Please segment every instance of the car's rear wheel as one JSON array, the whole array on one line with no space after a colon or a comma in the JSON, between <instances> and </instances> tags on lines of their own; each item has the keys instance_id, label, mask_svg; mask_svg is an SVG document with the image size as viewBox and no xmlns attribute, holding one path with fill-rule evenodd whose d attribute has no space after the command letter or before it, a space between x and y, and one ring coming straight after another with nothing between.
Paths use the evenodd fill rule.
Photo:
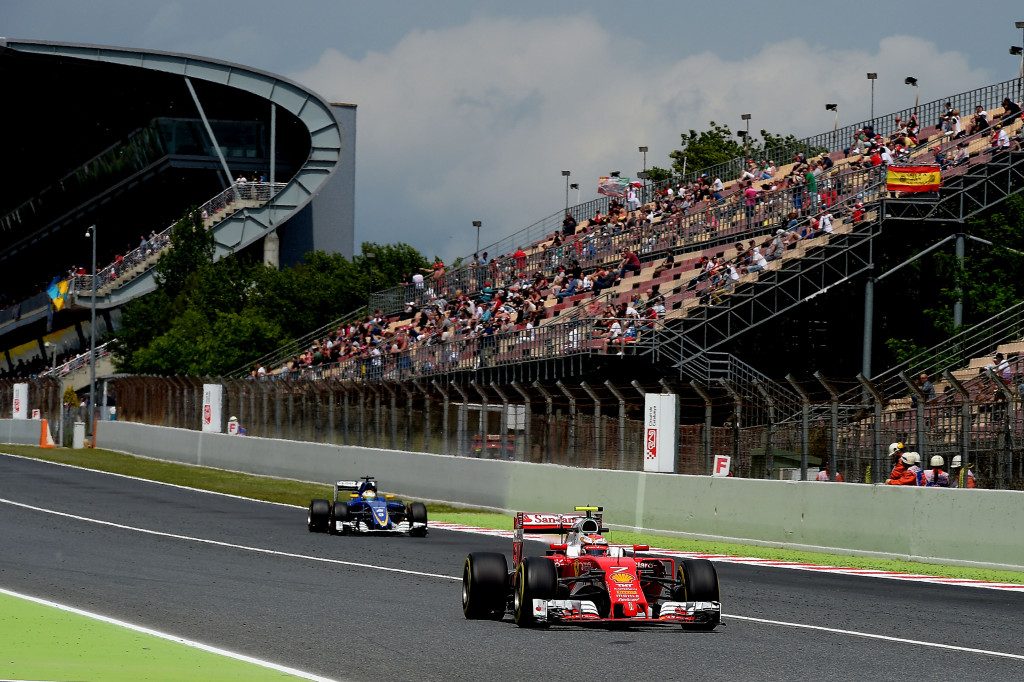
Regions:
<instances>
[{"instance_id":1,"label":"car's rear wheel","mask_svg":"<svg viewBox=\"0 0 1024 682\"><path fill-rule=\"evenodd\" d=\"M424 537L427 533L427 508L422 502L413 502L407 506L407 517L410 524L410 529L409 534L414 537ZM424 526L417 528L411 528L413 523L420 523Z\"/></svg>"},{"instance_id":2,"label":"car's rear wheel","mask_svg":"<svg viewBox=\"0 0 1024 682\"><path fill-rule=\"evenodd\" d=\"M557 589L557 571L553 561L543 557L526 557L520 564L517 570L516 581L516 588L514 594L514 617L516 624L522 627L530 627L535 626L539 623L533 614L533 599L540 599L549 600L555 597Z\"/></svg>"},{"instance_id":3,"label":"car's rear wheel","mask_svg":"<svg viewBox=\"0 0 1024 682\"><path fill-rule=\"evenodd\" d=\"M330 504L328 500L324 499L313 499L310 504L307 519L307 525L309 532L324 532L327 530L330 513Z\"/></svg>"},{"instance_id":4,"label":"car's rear wheel","mask_svg":"<svg viewBox=\"0 0 1024 682\"><path fill-rule=\"evenodd\" d=\"M684 559L679 562L677 570L677 579L678 583L673 596L677 601L692 602L720 602L720 596L719 583L716 570L712 562L704 559ZM720 614L715 614L709 622L693 624L688 623L681 626L685 629L700 631L712 631L720 624Z\"/></svg>"},{"instance_id":5,"label":"car's rear wheel","mask_svg":"<svg viewBox=\"0 0 1024 682\"><path fill-rule=\"evenodd\" d=\"M338 534L342 534L346 532L346 526L344 525L350 521L350 516L348 507L346 503L342 501L336 501L332 504L331 511L328 527L328 532L333 535Z\"/></svg>"},{"instance_id":6,"label":"car's rear wheel","mask_svg":"<svg viewBox=\"0 0 1024 682\"><path fill-rule=\"evenodd\" d=\"M504 555L497 553L471 553L465 559L463 573L463 592L462 599L464 615L468 619L488 619L499 620L504 616L507 600L508 566Z\"/></svg>"}]
</instances>

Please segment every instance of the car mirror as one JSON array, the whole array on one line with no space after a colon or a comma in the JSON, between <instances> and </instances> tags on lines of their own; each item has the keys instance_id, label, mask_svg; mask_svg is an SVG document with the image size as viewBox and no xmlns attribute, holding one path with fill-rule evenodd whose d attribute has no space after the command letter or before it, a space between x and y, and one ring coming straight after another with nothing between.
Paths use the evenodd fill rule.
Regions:
<instances>
[{"instance_id":1,"label":"car mirror","mask_svg":"<svg viewBox=\"0 0 1024 682\"><path fill-rule=\"evenodd\" d=\"M633 544L633 552L645 552L650 550L650 546L645 544Z\"/></svg>"}]
</instances>

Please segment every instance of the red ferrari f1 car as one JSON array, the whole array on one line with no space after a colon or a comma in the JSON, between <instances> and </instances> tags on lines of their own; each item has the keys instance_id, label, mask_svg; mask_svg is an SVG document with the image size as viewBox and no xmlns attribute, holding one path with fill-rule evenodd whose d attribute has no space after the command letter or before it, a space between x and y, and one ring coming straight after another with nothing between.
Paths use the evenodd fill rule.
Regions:
<instances>
[{"instance_id":1,"label":"red ferrari f1 car","mask_svg":"<svg viewBox=\"0 0 1024 682\"><path fill-rule=\"evenodd\" d=\"M466 619L501 619L510 611L520 628L555 623L610 625L677 624L685 629L711 631L722 622L718 579L714 565L706 560L649 556L647 545L610 545L603 536L603 507L575 507L575 514L517 513L514 522L513 555L514 570L510 571L504 554L479 552L467 555L463 572L463 609ZM523 557L524 534L558 534L559 542L550 544L545 556Z\"/></svg>"}]
</instances>

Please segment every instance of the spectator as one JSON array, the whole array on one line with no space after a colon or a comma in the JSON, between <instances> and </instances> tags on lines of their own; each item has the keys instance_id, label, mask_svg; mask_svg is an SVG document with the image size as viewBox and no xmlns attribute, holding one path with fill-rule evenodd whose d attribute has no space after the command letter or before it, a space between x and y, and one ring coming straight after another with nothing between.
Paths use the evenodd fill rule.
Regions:
<instances>
[{"instance_id":1,"label":"spectator","mask_svg":"<svg viewBox=\"0 0 1024 682\"><path fill-rule=\"evenodd\" d=\"M517 250L514 252L512 257L514 261L517 272L521 272L525 271L527 259L526 254L522 246L519 246Z\"/></svg>"},{"instance_id":2,"label":"spectator","mask_svg":"<svg viewBox=\"0 0 1024 682\"><path fill-rule=\"evenodd\" d=\"M765 270L768 266L768 262L762 254L760 247L754 247L752 254L752 263L747 269L747 273L753 273Z\"/></svg>"},{"instance_id":3,"label":"spectator","mask_svg":"<svg viewBox=\"0 0 1024 682\"><path fill-rule=\"evenodd\" d=\"M930 380L929 376L925 373L921 373L918 378L917 385L922 394L924 395L926 403L935 399L936 393L934 386ZM915 393L912 397L912 407L917 407L917 398Z\"/></svg>"},{"instance_id":4,"label":"spectator","mask_svg":"<svg viewBox=\"0 0 1024 682\"><path fill-rule=\"evenodd\" d=\"M966 164L969 162L969 157L968 142L960 142L957 146L957 150L953 160L953 165L958 166Z\"/></svg>"},{"instance_id":5,"label":"spectator","mask_svg":"<svg viewBox=\"0 0 1024 682\"><path fill-rule=\"evenodd\" d=\"M830 468L829 462L823 461L820 466L820 469L816 477L816 481L823 482L844 482L844 478L840 472L836 472L834 477L831 476L829 472Z\"/></svg>"},{"instance_id":6,"label":"spectator","mask_svg":"<svg viewBox=\"0 0 1024 682\"><path fill-rule=\"evenodd\" d=\"M965 488L972 489L976 487L975 477L973 473L970 469L970 464L966 468L962 466L962 459L960 455L955 455L951 462L949 477L949 487L954 488Z\"/></svg>"},{"instance_id":7,"label":"spectator","mask_svg":"<svg viewBox=\"0 0 1024 682\"><path fill-rule=\"evenodd\" d=\"M970 134L973 135L987 129L990 124L987 111L980 104L975 107L974 119L970 128Z\"/></svg>"},{"instance_id":8,"label":"spectator","mask_svg":"<svg viewBox=\"0 0 1024 682\"><path fill-rule=\"evenodd\" d=\"M628 272L632 272L636 275L641 274L641 263L637 254L630 250L622 249L622 260L619 265L619 279L624 278Z\"/></svg>"},{"instance_id":9,"label":"spectator","mask_svg":"<svg viewBox=\"0 0 1024 682\"><path fill-rule=\"evenodd\" d=\"M562 222L562 231L564 236L570 236L575 235L578 224L575 218L567 211Z\"/></svg>"},{"instance_id":10,"label":"spectator","mask_svg":"<svg viewBox=\"0 0 1024 682\"><path fill-rule=\"evenodd\" d=\"M998 124L992 127L993 132L990 143L992 152L998 152L1009 151L1010 143L1008 135L1001 124Z\"/></svg>"},{"instance_id":11,"label":"spectator","mask_svg":"<svg viewBox=\"0 0 1024 682\"><path fill-rule=\"evenodd\" d=\"M948 473L942 470L944 463L943 457L937 455L930 457L930 468L923 472L924 487L950 487L950 479Z\"/></svg>"},{"instance_id":12,"label":"spectator","mask_svg":"<svg viewBox=\"0 0 1024 682\"><path fill-rule=\"evenodd\" d=\"M1002 116L1000 118L1000 122L1002 126L1008 125L1018 118L1021 114L1021 106L1009 98L1005 98L1002 102L1003 112Z\"/></svg>"},{"instance_id":13,"label":"spectator","mask_svg":"<svg viewBox=\"0 0 1024 682\"><path fill-rule=\"evenodd\" d=\"M719 176L717 174L711 185L712 195L716 202L721 203L724 201L724 184Z\"/></svg>"},{"instance_id":14,"label":"spectator","mask_svg":"<svg viewBox=\"0 0 1024 682\"><path fill-rule=\"evenodd\" d=\"M745 184L745 188L743 192L746 223L748 229L752 227L755 211L759 193L757 189L753 187L752 181L747 180Z\"/></svg>"}]
</instances>

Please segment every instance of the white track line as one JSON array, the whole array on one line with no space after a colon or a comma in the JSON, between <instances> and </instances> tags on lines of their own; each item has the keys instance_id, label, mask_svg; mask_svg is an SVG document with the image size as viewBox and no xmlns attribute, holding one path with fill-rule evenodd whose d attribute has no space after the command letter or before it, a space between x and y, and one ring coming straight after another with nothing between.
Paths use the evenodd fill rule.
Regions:
<instances>
[{"instance_id":1,"label":"white track line","mask_svg":"<svg viewBox=\"0 0 1024 682\"><path fill-rule=\"evenodd\" d=\"M941 585L959 586L1013 592L1024 592L1024 584L1005 583L968 579L946 578L924 574L911 574L880 570L835 566L828 566L731 555L721 555L660 549L652 546L652 552L682 557L705 558L716 562L743 565L756 565L774 568L845 575ZM301 506L263 500L248 497L117 473L8 453L0 452L1 456L111 476L184 490L294 509L306 509ZM489 529L453 523L433 522L432 526L451 531L500 537L511 537L511 531ZM283 480L252 474L245 474L275 480ZM170 463L185 466L194 466L177 462Z\"/></svg>"},{"instance_id":2,"label":"white track line","mask_svg":"<svg viewBox=\"0 0 1024 682\"><path fill-rule=\"evenodd\" d=\"M305 555L261 548L145 529L48 509L0 498L0 503L60 517L150 535L270 555L391 572L451 581L461 581L461 576L452 576ZM895 643L906 644L1019 660L1024 660L1024 655L907 639L859 631L848 630L729 614L725 617L763 624L806 629L844 635L862 637ZM220 651L215 648L143 628L138 629L170 639L213 651ZM65 608L70 611L79 612L69 607ZM490 531L494 533L504 533L504 531ZM95 615L82 611L83 615ZM48 602L36 599L41 603ZM103 619L107 617L95 616Z\"/></svg>"},{"instance_id":3,"label":"white track line","mask_svg":"<svg viewBox=\"0 0 1024 682\"><path fill-rule=\"evenodd\" d=\"M2 498L0 498L0 503L29 510L75 520L139 533L148 535L240 550L262 554L361 568L425 577L449 580L462 580L458 577L398 568L307 555L219 541L210 539L158 531L57 511Z\"/></svg>"},{"instance_id":4,"label":"white track line","mask_svg":"<svg viewBox=\"0 0 1024 682\"><path fill-rule=\"evenodd\" d=\"M1017 654L932 642L902 638L872 633L781 621L723 613L723 619L727 618L764 624L805 629L843 635L847 635L903 644L907 644L960 652L977 654L1024 661L1024 654Z\"/></svg>"},{"instance_id":5,"label":"white track line","mask_svg":"<svg viewBox=\"0 0 1024 682\"><path fill-rule=\"evenodd\" d=\"M332 678L325 677L243 654L160 631L68 605L17 592L0 587L0 593L89 618L107 623L211 653L223 656L308 680L320 682L333 682Z\"/></svg>"}]
</instances>

